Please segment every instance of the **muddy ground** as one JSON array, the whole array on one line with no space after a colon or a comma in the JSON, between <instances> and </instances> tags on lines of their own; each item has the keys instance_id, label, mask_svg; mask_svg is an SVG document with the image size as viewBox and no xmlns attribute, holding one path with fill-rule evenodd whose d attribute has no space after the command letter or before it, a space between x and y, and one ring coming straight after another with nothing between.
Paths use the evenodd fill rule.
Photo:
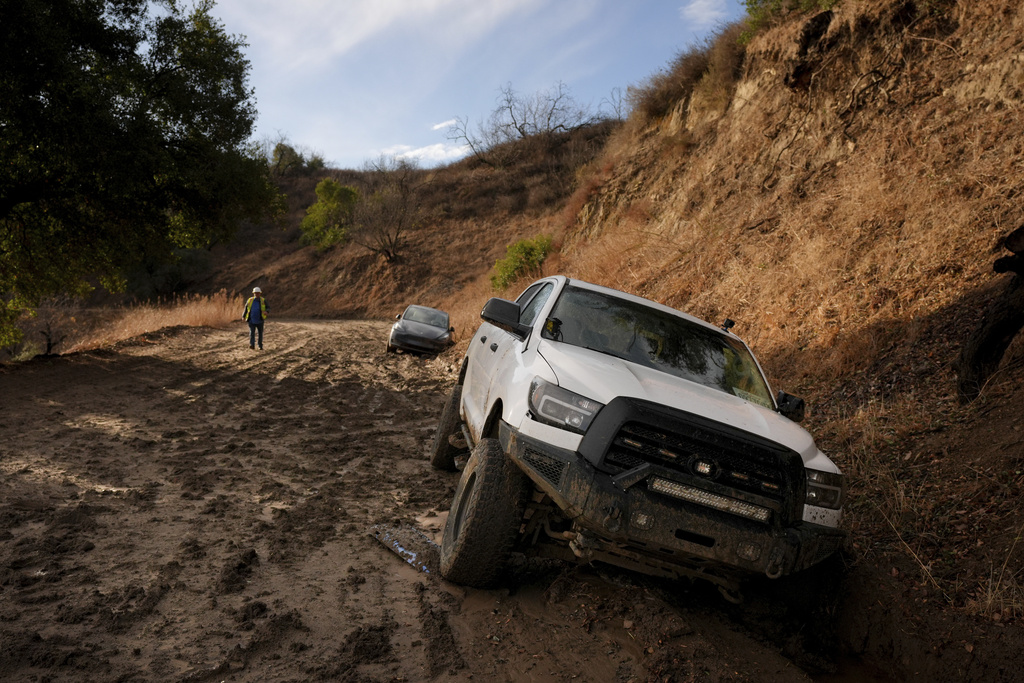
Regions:
<instances>
[{"instance_id":1,"label":"muddy ground","mask_svg":"<svg viewBox=\"0 0 1024 683\"><path fill-rule=\"evenodd\" d=\"M787 588L752 586L745 606L731 606L706 585L654 580L607 568L519 560L501 590L464 589L404 561L375 538L437 537L458 475L436 472L428 464L427 449L458 359L384 354L387 322L268 322L265 352L251 351L246 328L166 330L106 349L0 368L0 679L14 681L426 681L430 680L537 681L733 681L882 680L842 655L832 630L839 597L827 571L801 578ZM417 559L429 571L435 560L428 551Z\"/></svg>"}]
</instances>

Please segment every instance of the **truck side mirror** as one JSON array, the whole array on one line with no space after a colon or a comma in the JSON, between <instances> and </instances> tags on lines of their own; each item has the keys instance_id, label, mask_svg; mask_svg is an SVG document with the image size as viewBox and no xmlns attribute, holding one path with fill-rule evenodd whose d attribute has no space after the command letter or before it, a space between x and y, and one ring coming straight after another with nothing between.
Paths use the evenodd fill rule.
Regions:
<instances>
[{"instance_id":1,"label":"truck side mirror","mask_svg":"<svg viewBox=\"0 0 1024 683\"><path fill-rule=\"evenodd\" d=\"M778 412L782 415L795 422L800 422L805 418L806 406L804 399L789 394L783 391L779 391L777 397Z\"/></svg>"},{"instance_id":2,"label":"truck side mirror","mask_svg":"<svg viewBox=\"0 0 1024 683\"><path fill-rule=\"evenodd\" d=\"M517 303L499 298L490 298L481 312L481 318L507 331L520 339L524 339L529 333L531 328L519 322L520 314L520 308Z\"/></svg>"}]
</instances>

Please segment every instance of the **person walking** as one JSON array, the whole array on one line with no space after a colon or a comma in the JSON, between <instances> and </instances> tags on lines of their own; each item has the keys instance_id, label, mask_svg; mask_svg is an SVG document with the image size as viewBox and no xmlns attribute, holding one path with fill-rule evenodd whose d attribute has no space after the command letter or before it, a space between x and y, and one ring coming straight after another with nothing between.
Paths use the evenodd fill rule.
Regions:
<instances>
[{"instance_id":1,"label":"person walking","mask_svg":"<svg viewBox=\"0 0 1024 683\"><path fill-rule=\"evenodd\" d=\"M258 332L258 349L263 350L263 340L264 322L267 316L268 310L268 306L266 300L262 295L262 291L260 287L253 287L253 294L246 302L243 314L243 320L248 323L250 332L250 349L256 348L257 338Z\"/></svg>"}]
</instances>

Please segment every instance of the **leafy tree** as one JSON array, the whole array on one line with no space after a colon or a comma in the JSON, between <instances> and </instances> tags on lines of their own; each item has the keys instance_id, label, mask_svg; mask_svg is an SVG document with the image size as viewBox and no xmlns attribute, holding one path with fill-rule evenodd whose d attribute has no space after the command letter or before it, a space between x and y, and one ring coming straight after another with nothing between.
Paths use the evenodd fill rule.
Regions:
<instances>
[{"instance_id":1,"label":"leafy tree","mask_svg":"<svg viewBox=\"0 0 1024 683\"><path fill-rule=\"evenodd\" d=\"M416 201L415 194L421 174L413 160L391 156L383 156L366 164L364 175L366 190L355 208L352 241L361 246L383 256L389 262L397 260L405 243L406 233L420 225L426 217L422 208Z\"/></svg>"},{"instance_id":2,"label":"leafy tree","mask_svg":"<svg viewBox=\"0 0 1024 683\"><path fill-rule=\"evenodd\" d=\"M326 162L322 155L318 153L312 153L306 161L306 169L313 172L322 171L326 166Z\"/></svg>"},{"instance_id":3,"label":"leafy tree","mask_svg":"<svg viewBox=\"0 0 1024 683\"><path fill-rule=\"evenodd\" d=\"M142 260L171 257L174 248L203 248L227 238L240 220L255 220L281 208L280 196L270 183L267 163L249 140L256 115L255 102L247 82L250 66L242 53L243 39L229 35L211 14L213 0L202 0L186 11L174 0L154 0L155 13L147 0L0 0L0 159L0 346L17 339L16 319L48 295L87 293L93 280L117 290L127 273Z\"/></svg>"},{"instance_id":4,"label":"leafy tree","mask_svg":"<svg viewBox=\"0 0 1024 683\"><path fill-rule=\"evenodd\" d=\"M304 169L306 161L303 155L292 146L283 141L276 144L273 150L271 160L271 166L272 172L276 175L287 175Z\"/></svg>"},{"instance_id":5,"label":"leafy tree","mask_svg":"<svg viewBox=\"0 0 1024 683\"><path fill-rule=\"evenodd\" d=\"M307 214L302 221L300 226L303 232L303 241L322 251L333 245L344 241L352 219L353 210L359 198L357 190L348 186L344 186L332 179L324 178L316 187L317 202L307 209Z\"/></svg>"},{"instance_id":6,"label":"leafy tree","mask_svg":"<svg viewBox=\"0 0 1024 683\"><path fill-rule=\"evenodd\" d=\"M283 134L275 140L265 139L261 146L273 176L304 175L323 170L326 166L326 162L320 153L301 147L294 147Z\"/></svg>"}]
</instances>

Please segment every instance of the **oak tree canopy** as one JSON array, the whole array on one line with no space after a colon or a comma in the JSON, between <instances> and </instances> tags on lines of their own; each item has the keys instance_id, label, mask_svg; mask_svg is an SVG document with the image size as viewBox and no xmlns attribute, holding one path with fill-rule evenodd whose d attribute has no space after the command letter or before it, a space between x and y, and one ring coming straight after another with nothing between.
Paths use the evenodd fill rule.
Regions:
<instances>
[{"instance_id":1,"label":"oak tree canopy","mask_svg":"<svg viewBox=\"0 0 1024 683\"><path fill-rule=\"evenodd\" d=\"M263 218L280 207L279 195L270 182L268 164L250 138L257 113L254 94L248 83L250 64L243 54L244 38L228 34L212 15L213 1L201 0L189 8L174 0L0 0L0 149L0 346L17 340L16 319L48 295L87 292L94 282L116 290L128 271L142 260L169 257L175 247L207 247L229 236L240 221Z\"/></svg>"}]
</instances>

